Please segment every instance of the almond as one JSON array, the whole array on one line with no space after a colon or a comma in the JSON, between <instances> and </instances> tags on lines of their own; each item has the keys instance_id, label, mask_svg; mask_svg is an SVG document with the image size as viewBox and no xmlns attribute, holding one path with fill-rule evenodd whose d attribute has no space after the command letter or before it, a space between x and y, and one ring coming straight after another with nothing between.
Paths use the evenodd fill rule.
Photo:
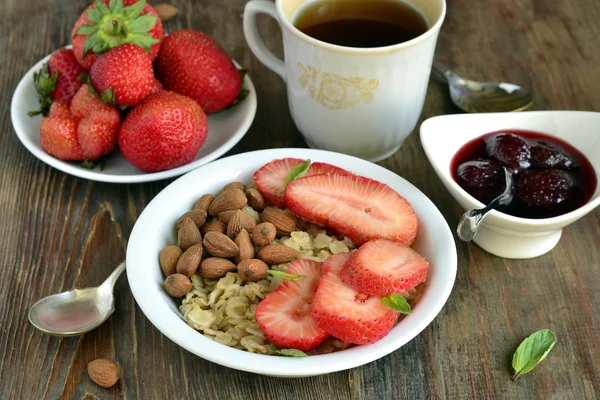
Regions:
<instances>
[{"instance_id":1,"label":"almond","mask_svg":"<svg viewBox=\"0 0 600 400\"><path fill-rule=\"evenodd\" d=\"M251 188L246 190L246 195L248 203L253 209L260 212L265 208L266 202L264 198L260 192L257 189Z\"/></svg>"},{"instance_id":2,"label":"almond","mask_svg":"<svg viewBox=\"0 0 600 400\"><path fill-rule=\"evenodd\" d=\"M238 189L245 193L246 189L246 185L240 182L232 182L223 187L222 192L226 190L234 189Z\"/></svg>"},{"instance_id":3,"label":"almond","mask_svg":"<svg viewBox=\"0 0 600 400\"><path fill-rule=\"evenodd\" d=\"M219 221L209 221L211 222L206 222L201 228L201 233L204 235L209 232L219 232L225 234L227 226L223 222Z\"/></svg>"},{"instance_id":4,"label":"almond","mask_svg":"<svg viewBox=\"0 0 600 400\"><path fill-rule=\"evenodd\" d=\"M238 265L238 273L242 280L246 281L255 282L265 279L267 277L269 268L264 262L258 259L247 259L242 261Z\"/></svg>"},{"instance_id":5,"label":"almond","mask_svg":"<svg viewBox=\"0 0 600 400\"><path fill-rule=\"evenodd\" d=\"M272 223L268 222L263 223L259 224L253 229L252 234L252 240L255 246L265 246L271 243L275 239L276 235L276 228Z\"/></svg>"},{"instance_id":6,"label":"almond","mask_svg":"<svg viewBox=\"0 0 600 400\"><path fill-rule=\"evenodd\" d=\"M223 277L229 272L235 271L237 268L237 266L227 259L214 257L210 257L202 261L199 272L202 277L206 279L218 279Z\"/></svg>"},{"instance_id":7,"label":"almond","mask_svg":"<svg viewBox=\"0 0 600 400\"><path fill-rule=\"evenodd\" d=\"M176 265L179 259L183 252L179 247L172 245L166 247L162 249L159 255L159 263L165 276L173 275L176 271Z\"/></svg>"},{"instance_id":8,"label":"almond","mask_svg":"<svg viewBox=\"0 0 600 400\"><path fill-rule=\"evenodd\" d=\"M114 386L119 379L119 372L117 366L112 362L106 359L101 358L92 361L88 364L87 369L88 374L92 381L93 381L100 386L107 388Z\"/></svg>"},{"instance_id":9,"label":"almond","mask_svg":"<svg viewBox=\"0 0 600 400\"><path fill-rule=\"evenodd\" d=\"M199 243L192 246L183 253L179 259L177 263L176 268L177 273L190 277L196 272L200 263L202 256L202 245L203 244Z\"/></svg>"},{"instance_id":10,"label":"almond","mask_svg":"<svg viewBox=\"0 0 600 400\"><path fill-rule=\"evenodd\" d=\"M177 273L171 275L166 278L163 284L163 288L167 294L173 297L180 298L184 296L192 290L192 283L190 279L186 276L182 274Z\"/></svg>"},{"instance_id":11,"label":"almond","mask_svg":"<svg viewBox=\"0 0 600 400\"><path fill-rule=\"evenodd\" d=\"M225 211L238 210L247 204L247 200L244 191L237 189L229 189L223 191L214 199L209 208L209 214L212 216L217 216L221 213Z\"/></svg>"},{"instance_id":12,"label":"almond","mask_svg":"<svg viewBox=\"0 0 600 400\"><path fill-rule=\"evenodd\" d=\"M238 210L230 210L232 211L227 211L223 212L218 215L219 221L220 221L226 225L228 225L232 217L236 212Z\"/></svg>"},{"instance_id":13,"label":"almond","mask_svg":"<svg viewBox=\"0 0 600 400\"><path fill-rule=\"evenodd\" d=\"M225 258L229 258L233 257L237 255L239 251L238 247L234 241L224 234L219 232L208 232L205 236L203 241L203 245L207 252L213 256L218 257Z\"/></svg>"},{"instance_id":14,"label":"almond","mask_svg":"<svg viewBox=\"0 0 600 400\"><path fill-rule=\"evenodd\" d=\"M254 218L248 214L238 209L231 218L228 224L227 229L227 236L233 239L244 229L250 232L253 230L256 225L256 222Z\"/></svg>"},{"instance_id":15,"label":"almond","mask_svg":"<svg viewBox=\"0 0 600 400\"><path fill-rule=\"evenodd\" d=\"M175 17L178 13L178 9L174 6L169 4L164 3L160 3L155 5L154 6L154 7L158 15L161 19L163 21L167 21Z\"/></svg>"},{"instance_id":16,"label":"almond","mask_svg":"<svg viewBox=\"0 0 600 400\"><path fill-rule=\"evenodd\" d=\"M258 258L265 262L266 264L271 265L281 264L290 262L296 258L300 255L299 251L293 248L284 245L278 244L270 244L258 250Z\"/></svg>"},{"instance_id":17,"label":"almond","mask_svg":"<svg viewBox=\"0 0 600 400\"><path fill-rule=\"evenodd\" d=\"M235 257L234 261L237 265L241 261L254 258L255 254L255 250L251 240L250 235L246 229L242 229L236 237L235 239L235 243L239 249L238 253Z\"/></svg>"},{"instance_id":18,"label":"almond","mask_svg":"<svg viewBox=\"0 0 600 400\"><path fill-rule=\"evenodd\" d=\"M205 222L207 217L207 213L202 210L194 210L187 212L184 214L177 220L176 225L176 230L180 230L179 229L185 217L189 217L195 223L197 227L201 227Z\"/></svg>"},{"instance_id":19,"label":"almond","mask_svg":"<svg viewBox=\"0 0 600 400\"><path fill-rule=\"evenodd\" d=\"M208 214L209 205L213 202L214 198L215 197L211 194L205 194L198 199L193 208L193 209L197 210L201 210Z\"/></svg>"},{"instance_id":20,"label":"almond","mask_svg":"<svg viewBox=\"0 0 600 400\"><path fill-rule=\"evenodd\" d=\"M200 232L198 228L192 219L188 217L184 217L181 225L178 231L178 244L181 249L185 251L194 245L202 242L202 237Z\"/></svg>"},{"instance_id":21,"label":"almond","mask_svg":"<svg viewBox=\"0 0 600 400\"><path fill-rule=\"evenodd\" d=\"M296 219L285 213L277 209L271 207L267 207L260 215L260 222L270 222L275 226L277 235L282 236L288 235L296 229Z\"/></svg>"}]
</instances>

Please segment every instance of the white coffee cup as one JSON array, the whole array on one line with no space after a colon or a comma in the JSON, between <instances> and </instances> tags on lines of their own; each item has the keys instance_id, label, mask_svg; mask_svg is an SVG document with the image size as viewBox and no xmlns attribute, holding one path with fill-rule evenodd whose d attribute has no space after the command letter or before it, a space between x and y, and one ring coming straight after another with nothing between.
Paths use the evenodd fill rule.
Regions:
<instances>
[{"instance_id":1,"label":"white coffee cup","mask_svg":"<svg viewBox=\"0 0 600 400\"><path fill-rule=\"evenodd\" d=\"M312 0L279 0L273 1L253 0L246 4L243 21L245 37L251 50L262 63L282 77L287 84L288 99L292 118L310 147L345 153L373 161L379 161L393 155L416 126L424 104L437 39L446 11L445 0L407 0L406 2L421 12L430 27L426 32L412 40L391 46L371 48L356 48L339 46L314 39L300 31L293 24L300 9ZM285 61L278 59L267 48L258 33L256 18L258 14L267 14L279 21L283 34Z\"/></svg>"}]
</instances>

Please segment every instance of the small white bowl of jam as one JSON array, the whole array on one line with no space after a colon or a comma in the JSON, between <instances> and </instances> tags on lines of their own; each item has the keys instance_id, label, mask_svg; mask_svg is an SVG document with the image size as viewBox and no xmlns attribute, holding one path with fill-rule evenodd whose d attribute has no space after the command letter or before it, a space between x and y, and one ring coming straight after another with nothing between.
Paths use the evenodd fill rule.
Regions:
<instances>
[{"instance_id":1,"label":"small white bowl of jam","mask_svg":"<svg viewBox=\"0 0 600 400\"><path fill-rule=\"evenodd\" d=\"M427 156L444 185L465 210L482 208L505 189L503 166L515 174L515 197L509 205L492 211L487 215L474 239L475 243L488 252L504 258L523 259L537 257L553 249L559 241L564 227L584 216L600 204L600 190L597 185L600 168L600 113L575 111L537 111L518 113L466 114L435 117L425 121L420 128L421 141Z\"/></svg>"}]
</instances>

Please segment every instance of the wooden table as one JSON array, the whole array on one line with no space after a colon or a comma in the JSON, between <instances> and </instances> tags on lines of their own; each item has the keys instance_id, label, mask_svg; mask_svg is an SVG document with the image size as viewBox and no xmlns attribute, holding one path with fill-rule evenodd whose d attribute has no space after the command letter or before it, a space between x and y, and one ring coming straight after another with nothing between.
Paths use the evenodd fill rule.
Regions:
<instances>
[{"instance_id":1,"label":"wooden table","mask_svg":"<svg viewBox=\"0 0 600 400\"><path fill-rule=\"evenodd\" d=\"M72 288L99 284L124 257L128 235L145 205L171 181L137 185L114 185L81 180L58 171L37 160L18 142L10 123L9 107L13 91L22 75L38 60L55 49L68 44L72 25L89 2L81 0L2 0L0 8L0 399L19 399L339 399L594 399L600 395L600 211L596 211L564 230L562 241L551 253L533 260L513 261L493 257L472 244L457 243L459 262L455 288L440 316L416 338L396 352L363 367L319 377L289 380L264 377L225 368L187 353L158 332L138 309L124 278L117 284L117 311L102 327L81 337L61 339L41 334L27 322L28 308L40 297ZM533 88L536 98L535 109L572 109L600 111L600 3L596 0L515 0L493 1L451 0L438 45L437 58L466 76L484 80L504 80ZM249 133L229 154L265 148L307 146L290 119L283 82L254 58L243 39L241 23L245 0L173 0L181 15L165 25L169 31L189 27L211 33L249 72L257 88L259 103L256 119ZM443 187L427 161L415 132L397 154L380 164L413 182L438 206L453 228L462 210ZM535 371L512 382L510 362L514 349L528 334L542 328L552 328L558 335L558 346ZM123 375L113 389L102 389L90 381L85 370L88 362L101 356L117 361ZM446 88L431 83L422 119L459 111L450 104ZM264 35L273 47L281 51L280 32L275 22L265 20Z\"/></svg>"}]
</instances>

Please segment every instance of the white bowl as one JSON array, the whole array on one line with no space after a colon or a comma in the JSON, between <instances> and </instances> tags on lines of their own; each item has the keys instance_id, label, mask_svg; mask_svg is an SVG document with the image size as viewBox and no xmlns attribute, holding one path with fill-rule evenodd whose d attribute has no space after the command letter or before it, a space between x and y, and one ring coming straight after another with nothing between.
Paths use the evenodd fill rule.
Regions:
<instances>
[{"instance_id":1,"label":"white bowl","mask_svg":"<svg viewBox=\"0 0 600 400\"><path fill-rule=\"evenodd\" d=\"M200 357L227 367L271 376L296 377L319 375L356 367L378 359L396 350L419 334L438 314L447 300L455 281L457 258L455 244L450 230L442 215L430 200L419 190L399 176L379 166L354 157L325 151L305 149L273 149L240 154L219 160L199 168L176 180L155 197L144 210L133 228L127 250L127 277L134 296L142 311L156 328L177 344ZM417 238L413 247L429 260L431 266L424 294L410 315L406 316L387 336L375 344L359 346L332 354L313 356L300 359L254 354L225 346L205 337L186 324L178 310L179 302L166 295L162 288L163 278L158 261L159 251L165 246L176 242L173 226L180 215L192 208L195 201L204 193L216 193L227 183L233 181L252 182L252 175L259 167L272 160L285 157L298 157L330 163L388 184L410 202L417 213L420 225Z\"/></svg>"},{"instance_id":2,"label":"white bowl","mask_svg":"<svg viewBox=\"0 0 600 400\"><path fill-rule=\"evenodd\" d=\"M234 108L208 116L208 135L206 141L191 163L170 170L153 173L147 173L139 170L127 161L118 150L113 153L107 161L106 166L102 171L98 168L90 170L78 165L59 160L46 153L41 146L39 131L42 116L28 117L28 112L39 108L38 99L33 82L33 74L41 69L42 65L49 60L50 54L32 67L24 76L19 83L14 93L11 106L11 117L14 129L19 139L32 154L45 163L66 173L82 178L97 181L116 183L135 183L161 180L181 175L218 158L224 154L242 139L250 127L255 117L257 102L256 93L250 77L246 75L243 85L249 92L248 97ZM239 64L235 65L240 68Z\"/></svg>"},{"instance_id":3,"label":"white bowl","mask_svg":"<svg viewBox=\"0 0 600 400\"><path fill-rule=\"evenodd\" d=\"M597 131L600 124L600 113L576 111L534 111L518 113L462 114L436 117L426 120L420 127L421 141L426 154L438 175L447 189L465 210L485 207L482 203L470 195L453 180L450 168L452 158L464 144L486 133L506 129L519 129L535 131L559 138L573 146L586 156L594 168L597 175L600 170L600 136ZM590 201L578 209L557 217L541 219L530 219L511 216L494 210L487 215L474 239L475 243L489 253L505 258L524 259L540 256L553 249L559 241L564 227L584 216L600 204L600 187L598 187Z\"/></svg>"}]
</instances>

